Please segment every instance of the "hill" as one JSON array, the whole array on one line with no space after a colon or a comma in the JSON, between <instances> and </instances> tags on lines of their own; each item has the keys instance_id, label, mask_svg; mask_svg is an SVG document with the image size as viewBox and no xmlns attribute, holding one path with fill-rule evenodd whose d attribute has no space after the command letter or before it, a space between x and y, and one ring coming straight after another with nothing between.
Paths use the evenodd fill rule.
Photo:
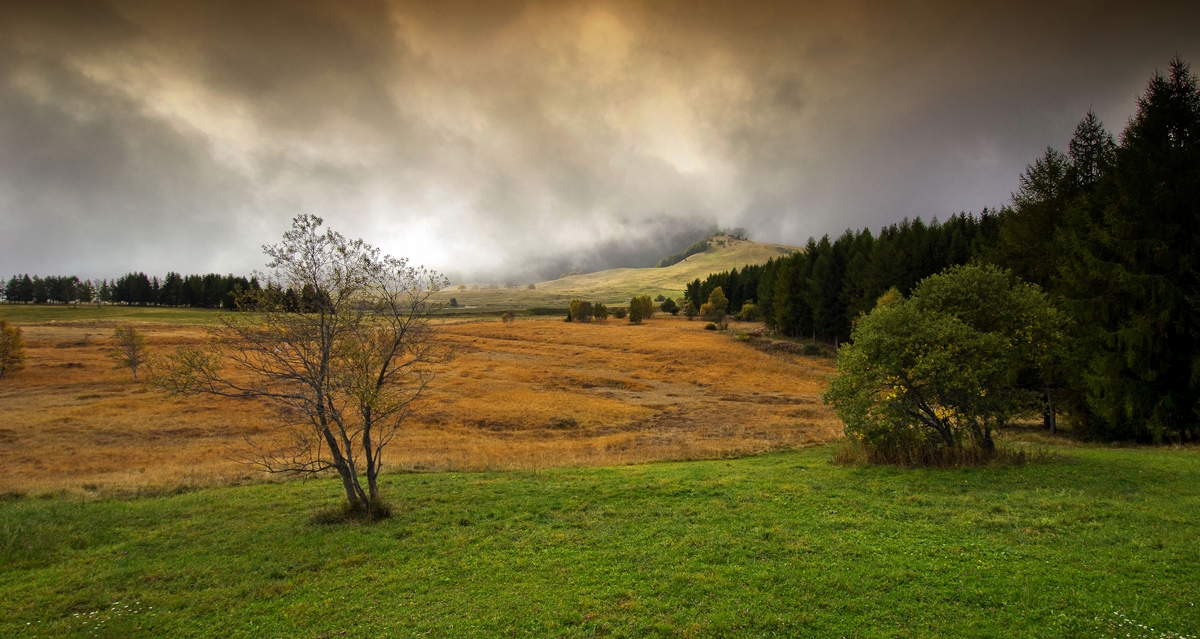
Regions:
<instances>
[{"instance_id":1,"label":"hill","mask_svg":"<svg viewBox=\"0 0 1200 639\"><path fill-rule=\"evenodd\" d=\"M465 291L453 287L439 296L439 301L446 303L453 296L461 307L494 309L566 306L571 298L580 298L611 304L622 304L634 294L662 295L678 299L682 297L686 284L697 278L703 279L711 273L761 263L800 250L794 247L741 240L725 234L712 237L710 249L667 267L621 268L571 276L535 283L533 290L527 287L486 289L481 284L465 284Z\"/></svg>"}]
</instances>

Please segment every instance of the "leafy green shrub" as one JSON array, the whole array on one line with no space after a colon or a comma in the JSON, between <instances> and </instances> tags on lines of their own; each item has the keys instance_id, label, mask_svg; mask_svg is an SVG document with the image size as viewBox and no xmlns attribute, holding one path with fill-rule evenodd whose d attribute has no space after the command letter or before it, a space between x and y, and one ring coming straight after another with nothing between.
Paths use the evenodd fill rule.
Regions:
<instances>
[{"instance_id":1,"label":"leafy green shrub","mask_svg":"<svg viewBox=\"0 0 1200 639\"><path fill-rule=\"evenodd\" d=\"M710 322L705 325L704 329L707 330L717 330L717 325L714 323Z\"/></svg>"},{"instance_id":2,"label":"leafy green shrub","mask_svg":"<svg viewBox=\"0 0 1200 639\"><path fill-rule=\"evenodd\" d=\"M747 302L743 304L742 308L736 316L736 319L740 321L755 322L762 320L762 315L757 305L752 302Z\"/></svg>"},{"instance_id":3,"label":"leafy green shrub","mask_svg":"<svg viewBox=\"0 0 1200 639\"><path fill-rule=\"evenodd\" d=\"M1056 359L1065 321L1042 291L995 266L958 266L921 281L907 300L893 290L881 297L875 309L859 320L852 333L852 342L838 350L835 376L823 397L845 424L846 434L880 456L907 455L922 449L978 448L985 456L995 453L992 430L1020 415L1037 412L1042 397L1038 389L1022 386L1021 379L1036 378L1038 370Z\"/></svg>"},{"instance_id":4,"label":"leafy green shrub","mask_svg":"<svg viewBox=\"0 0 1200 639\"><path fill-rule=\"evenodd\" d=\"M642 319L652 319L655 311L655 306L653 301L649 295L641 295L631 298L629 308L630 320L639 323ZM636 321L633 318L636 311L638 318Z\"/></svg>"},{"instance_id":5,"label":"leafy green shrub","mask_svg":"<svg viewBox=\"0 0 1200 639\"><path fill-rule=\"evenodd\" d=\"M627 312L624 307L615 307L612 311L613 317L617 319L625 319Z\"/></svg>"},{"instance_id":6,"label":"leafy green shrub","mask_svg":"<svg viewBox=\"0 0 1200 639\"><path fill-rule=\"evenodd\" d=\"M602 303L598 302L594 304L592 312L595 321L602 322L607 320L609 312L606 306Z\"/></svg>"},{"instance_id":7,"label":"leafy green shrub","mask_svg":"<svg viewBox=\"0 0 1200 639\"><path fill-rule=\"evenodd\" d=\"M573 321L582 322L589 322L592 320L594 311L592 303L581 299L572 299L569 306L569 314Z\"/></svg>"},{"instance_id":8,"label":"leafy green shrub","mask_svg":"<svg viewBox=\"0 0 1200 639\"><path fill-rule=\"evenodd\" d=\"M662 312L671 314L672 315L677 315L681 309L672 298L666 298L661 304L659 308Z\"/></svg>"},{"instance_id":9,"label":"leafy green shrub","mask_svg":"<svg viewBox=\"0 0 1200 639\"><path fill-rule=\"evenodd\" d=\"M694 301L688 299L684 311L686 317L690 321L699 314L699 310Z\"/></svg>"},{"instance_id":10,"label":"leafy green shrub","mask_svg":"<svg viewBox=\"0 0 1200 639\"><path fill-rule=\"evenodd\" d=\"M725 313L728 309L728 301L725 295L722 287L718 286L711 292L708 300L708 304L712 305L713 313L718 312Z\"/></svg>"},{"instance_id":11,"label":"leafy green shrub","mask_svg":"<svg viewBox=\"0 0 1200 639\"><path fill-rule=\"evenodd\" d=\"M820 356L823 352L822 348L814 343L803 344L801 348L801 354L805 356Z\"/></svg>"}]
</instances>

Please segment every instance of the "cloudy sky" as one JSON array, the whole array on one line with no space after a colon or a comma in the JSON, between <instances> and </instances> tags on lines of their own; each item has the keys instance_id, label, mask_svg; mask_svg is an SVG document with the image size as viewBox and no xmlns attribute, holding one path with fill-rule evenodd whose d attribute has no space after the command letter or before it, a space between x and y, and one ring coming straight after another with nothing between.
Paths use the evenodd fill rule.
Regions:
<instances>
[{"instance_id":1,"label":"cloudy sky","mask_svg":"<svg viewBox=\"0 0 1200 639\"><path fill-rule=\"evenodd\" d=\"M464 279L534 278L573 267L593 268L651 262L714 225L745 228L758 241L799 244L812 235L1004 205L1023 170L1047 145L1064 148L1076 123L1091 106L1115 133L1124 126L1146 81L1175 54L1200 64L1200 3L1010 2L474 2L135 0L62 2L9 0L0 5L0 273L73 273L107 278L127 271L246 272L262 265L261 244L278 239L295 213L318 213L334 228Z\"/></svg>"}]
</instances>

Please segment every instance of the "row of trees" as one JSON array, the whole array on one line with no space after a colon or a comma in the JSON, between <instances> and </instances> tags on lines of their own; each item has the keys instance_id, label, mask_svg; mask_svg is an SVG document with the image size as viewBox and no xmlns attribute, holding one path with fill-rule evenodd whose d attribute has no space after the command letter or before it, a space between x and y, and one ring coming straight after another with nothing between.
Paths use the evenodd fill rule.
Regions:
<instances>
[{"instance_id":1,"label":"row of trees","mask_svg":"<svg viewBox=\"0 0 1200 639\"><path fill-rule=\"evenodd\" d=\"M827 236L809 241L803 250L768 262L710 275L703 281L697 279L687 285L684 300L700 306L708 301L713 291L720 288L727 301L727 314L739 314L746 303L755 302L755 311L771 328L789 336L809 336L831 342L848 340L854 318L872 308L877 298L892 287L906 295L921 280L951 266L964 264L988 252L997 243L1001 214L985 210L979 215L959 214L942 223L935 219L927 225L919 218L884 227L877 235L866 229L856 232L848 230L834 241Z\"/></svg>"},{"instance_id":2,"label":"row of trees","mask_svg":"<svg viewBox=\"0 0 1200 639\"><path fill-rule=\"evenodd\" d=\"M673 300L664 300L662 307L656 309L654 300L648 295L641 295L630 298L627 312L624 307L616 307L611 310L603 303L576 299L570 301L566 318L566 322L601 322L606 321L610 313L619 320L628 316L630 323L639 323L645 319L651 319L657 310L662 310L673 314L678 313L678 307L674 305Z\"/></svg>"},{"instance_id":3,"label":"row of trees","mask_svg":"<svg viewBox=\"0 0 1200 639\"><path fill-rule=\"evenodd\" d=\"M833 385L830 398L846 421L886 422L892 426L952 430L948 416L985 446L991 441L985 423L1001 423L1036 395L1051 429L1060 410L1095 438L1157 441L1194 440L1200 433L1200 84L1184 62L1175 57L1167 75L1154 75L1118 143L1090 110L1077 127L1066 154L1050 148L1024 172L1010 208L977 219L961 216L938 228L885 230L879 239L862 232L811 244L802 253L763 267L709 277L735 291L753 276L768 321L784 333L842 337L854 321L853 346L839 355L839 367L848 378ZM955 271L927 280L908 298L907 279L929 268L971 260L996 270ZM906 244L943 250L894 251L901 259L882 271L886 243L905 245L907 237L942 235L942 240ZM890 280L898 290L868 315L859 315ZM994 402L983 423L960 409ZM972 387L961 382L993 376ZM1013 355L1021 343L1034 350ZM910 402L897 400L919 395L927 399ZM1021 397L1021 402L1000 401L1006 396ZM730 295L732 304L749 291Z\"/></svg>"},{"instance_id":4,"label":"row of trees","mask_svg":"<svg viewBox=\"0 0 1200 639\"><path fill-rule=\"evenodd\" d=\"M232 309L239 290L256 290L259 286L257 279L231 275L207 274L182 275L171 271L162 279L148 276L142 272L127 274L113 280L82 280L76 276L47 276L13 275L3 287L4 299L10 303L61 304L84 303L96 303Z\"/></svg>"},{"instance_id":5,"label":"row of trees","mask_svg":"<svg viewBox=\"0 0 1200 639\"><path fill-rule=\"evenodd\" d=\"M609 311L606 305L598 302L594 303L585 300L577 299L573 299L570 303L566 320L577 322L589 322L593 321L600 322L606 321L609 315ZM625 314L622 312L621 317Z\"/></svg>"},{"instance_id":6,"label":"row of trees","mask_svg":"<svg viewBox=\"0 0 1200 639\"><path fill-rule=\"evenodd\" d=\"M1094 432L1110 438L1161 440L1193 439L1200 434L1200 86L1186 64L1176 56L1167 74L1153 76L1118 144L1091 111L1080 122L1065 154L1051 149L1026 170L1011 210L1005 212L994 260L1046 290L1072 319L1067 338L1069 358L1044 374L1054 393Z\"/></svg>"}]
</instances>

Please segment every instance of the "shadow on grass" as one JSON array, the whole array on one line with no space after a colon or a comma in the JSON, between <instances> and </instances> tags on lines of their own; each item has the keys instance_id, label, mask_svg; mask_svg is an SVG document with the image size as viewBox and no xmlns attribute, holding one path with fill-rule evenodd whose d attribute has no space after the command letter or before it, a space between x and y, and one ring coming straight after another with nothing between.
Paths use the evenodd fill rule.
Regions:
<instances>
[{"instance_id":1,"label":"shadow on grass","mask_svg":"<svg viewBox=\"0 0 1200 639\"><path fill-rule=\"evenodd\" d=\"M872 445L848 438L835 448L832 462L838 465L848 466L853 465L940 468L951 469L969 467L1021 466L1028 464L1037 464L1071 462L1070 458L1061 454L1052 452L1044 446L1025 446L1004 442L998 444L994 451L986 451L978 447L949 446L935 447L924 445L884 446Z\"/></svg>"},{"instance_id":2,"label":"shadow on grass","mask_svg":"<svg viewBox=\"0 0 1200 639\"><path fill-rule=\"evenodd\" d=\"M312 518L312 522L317 525L332 526L347 524L370 524L379 522L389 519L393 514L391 505L382 500L373 500L366 505L344 501L335 506L320 510Z\"/></svg>"}]
</instances>

